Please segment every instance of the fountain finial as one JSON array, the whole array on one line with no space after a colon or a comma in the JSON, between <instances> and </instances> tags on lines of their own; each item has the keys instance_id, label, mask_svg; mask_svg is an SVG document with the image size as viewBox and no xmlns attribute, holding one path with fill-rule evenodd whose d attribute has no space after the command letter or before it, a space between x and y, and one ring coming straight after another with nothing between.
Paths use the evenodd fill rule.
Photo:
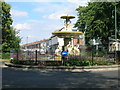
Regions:
<instances>
[{"instance_id":1,"label":"fountain finial","mask_svg":"<svg viewBox=\"0 0 120 90\"><path fill-rule=\"evenodd\" d=\"M64 23L65 27L65 29L67 32L70 28L70 23L72 22L69 20L75 18L75 16L70 16L66 15L64 16L59 17L62 19L65 19Z\"/></svg>"}]
</instances>

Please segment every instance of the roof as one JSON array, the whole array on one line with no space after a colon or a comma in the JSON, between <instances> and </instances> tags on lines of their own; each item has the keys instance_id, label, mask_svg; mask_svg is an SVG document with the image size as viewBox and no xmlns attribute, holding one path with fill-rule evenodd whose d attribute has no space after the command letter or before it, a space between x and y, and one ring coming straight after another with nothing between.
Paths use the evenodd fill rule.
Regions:
<instances>
[{"instance_id":1,"label":"roof","mask_svg":"<svg viewBox=\"0 0 120 90\"><path fill-rule=\"evenodd\" d=\"M27 46L36 44L49 40L47 39L43 39L45 40L36 41L31 43L24 44L21 46Z\"/></svg>"}]
</instances>

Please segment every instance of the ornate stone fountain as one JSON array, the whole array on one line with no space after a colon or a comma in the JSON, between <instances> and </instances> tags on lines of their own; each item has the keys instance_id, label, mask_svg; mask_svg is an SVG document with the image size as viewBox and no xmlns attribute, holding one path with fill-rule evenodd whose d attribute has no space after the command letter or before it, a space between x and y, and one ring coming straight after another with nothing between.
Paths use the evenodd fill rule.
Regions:
<instances>
[{"instance_id":1,"label":"ornate stone fountain","mask_svg":"<svg viewBox=\"0 0 120 90\"><path fill-rule=\"evenodd\" d=\"M79 55L80 53L79 48L78 50L79 45L74 46L72 40L74 38L78 38L80 34L81 36L82 32L78 31L73 31L70 25L71 23L70 19L76 18L73 16L64 15L66 16L61 16L61 19L65 19L64 24L64 26L62 30L58 30L52 33L54 35L60 38L64 38L63 41L64 39L64 43L63 47L59 47L61 46L59 44L56 50L55 49L55 54L59 56L60 56L60 52L64 50L69 52L67 53L70 55Z\"/></svg>"}]
</instances>

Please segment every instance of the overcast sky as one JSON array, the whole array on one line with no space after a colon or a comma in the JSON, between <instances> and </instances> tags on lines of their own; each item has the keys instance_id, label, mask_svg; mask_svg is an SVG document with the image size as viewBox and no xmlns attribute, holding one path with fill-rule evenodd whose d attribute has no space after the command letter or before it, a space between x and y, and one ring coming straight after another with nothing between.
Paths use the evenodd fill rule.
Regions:
<instances>
[{"instance_id":1,"label":"overcast sky","mask_svg":"<svg viewBox=\"0 0 120 90\"><path fill-rule=\"evenodd\" d=\"M89 0L4 0L9 4L12 6L11 11L11 13L13 21L13 26L18 30L20 30L20 37L22 38L22 42L20 43L24 44L27 43L27 38L28 36L28 41L29 43L32 42L50 38L52 32L63 27L63 20L60 19L60 16L65 15L74 15L76 17L73 21L72 19L72 26L77 20L77 11L74 10L80 6L86 6Z\"/></svg>"}]
</instances>

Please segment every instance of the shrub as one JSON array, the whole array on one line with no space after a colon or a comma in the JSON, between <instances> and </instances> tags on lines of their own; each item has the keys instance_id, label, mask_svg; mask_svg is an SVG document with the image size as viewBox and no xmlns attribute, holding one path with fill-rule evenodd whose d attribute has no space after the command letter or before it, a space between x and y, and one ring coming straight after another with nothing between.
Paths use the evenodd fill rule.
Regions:
<instances>
[{"instance_id":1,"label":"shrub","mask_svg":"<svg viewBox=\"0 0 120 90\"><path fill-rule=\"evenodd\" d=\"M115 62L111 62L103 61L94 61L94 65L111 65L115 64Z\"/></svg>"},{"instance_id":2,"label":"shrub","mask_svg":"<svg viewBox=\"0 0 120 90\"><path fill-rule=\"evenodd\" d=\"M14 64L27 65L36 65L36 64L34 61L30 60L18 60L17 59L9 61ZM61 62L57 61L46 61L48 62L43 61L39 61L38 63L37 61L37 64L41 65L50 66L60 66L61 64Z\"/></svg>"},{"instance_id":3,"label":"shrub","mask_svg":"<svg viewBox=\"0 0 120 90\"><path fill-rule=\"evenodd\" d=\"M2 55L2 59L10 59L10 53L8 52L4 53L3 51Z\"/></svg>"},{"instance_id":4,"label":"shrub","mask_svg":"<svg viewBox=\"0 0 120 90\"><path fill-rule=\"evenodd\" d=\"M96 51L94 54L94 56L98 57L102 57L107 55L108 54L104 51Z\"/></svg>"},{"instance_id":5,"label":"shrub","mask_svg":"<svg viewBox=\"0 0 120 90\"><path fill-rule=\"evenodd\" d=\"M89 60L82 58L72 58L70 59L65 61L65 65L68 66L91 66L92 64L93 63Z\"/></svg>"},{"instance_id":6,"label":"shrub","mask_svg":"<svg viewBox=\"0 0 120 90\"><path fill-rule=\"evenodd\" d=\"M60 66L61 64L61 62L57 61L47 61L45 65L48 66Z\"/></svg>"},{"instance_id":7,"label":"shrub","mask_svg":"<svg viewBox=\"0 0 120 90\"><path fill-rule=\"evenodd\" d=\"M35 65L34 61L28 60L18 60L17 59L9 61L14 64L18 64L25 65Z\"/></svg>"},{"instance_id":8,"label":"shrub","mask_svg":"<svg viewBox=\"0 0 120 90\"><path fill-rule=\"evenodd\" d=\"M92 60L84 58L71 58L65 61L65 63L66 66L90 66L95 65L93 66L102 65L111 65L115 63L115 62L101 61L93 61L92 63Z\"/></svg>"}]
</instances>

